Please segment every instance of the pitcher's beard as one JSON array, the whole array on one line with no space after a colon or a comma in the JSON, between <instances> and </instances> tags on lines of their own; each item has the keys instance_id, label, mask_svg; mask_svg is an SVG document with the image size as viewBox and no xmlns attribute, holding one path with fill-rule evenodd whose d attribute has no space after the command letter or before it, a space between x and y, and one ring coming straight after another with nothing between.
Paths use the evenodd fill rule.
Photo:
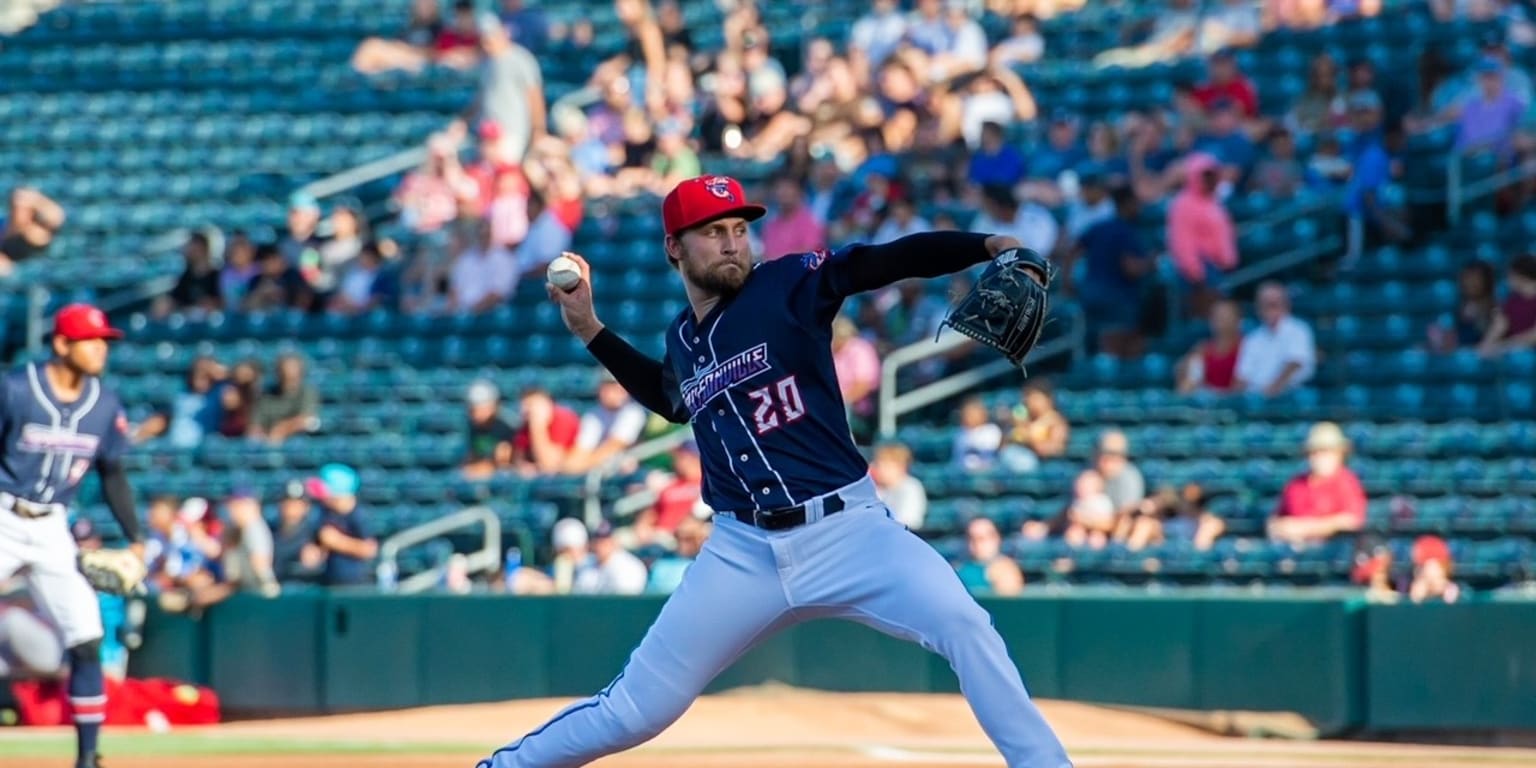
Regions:
<instances>
[{"instance_id":1,"label":"pitcher's beard","mask_svg":"<svg viewBox=\"0 0 1536 768\"><path fill-rule=\"evenodd\" d=\"M687 268L688 279L698 288L725 299L729 299L738 293L750 273L750 266L737 269L727 269L725 264L713 268L696 272Z\"/></svg>"}]
</instances>

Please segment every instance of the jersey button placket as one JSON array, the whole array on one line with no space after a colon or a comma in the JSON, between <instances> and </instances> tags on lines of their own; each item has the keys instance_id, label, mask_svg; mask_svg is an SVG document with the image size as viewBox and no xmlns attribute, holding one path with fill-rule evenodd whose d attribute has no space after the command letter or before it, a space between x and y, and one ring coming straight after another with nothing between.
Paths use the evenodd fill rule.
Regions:
<instances>
[{"instance_id":1,"label":"jersey button placket","mask_svg":"<svg viewBox=\"0 0 1536 768\"><path fill-rule=\"evenodd\" d=\"M747 462L749 459L748 454L742 453L739 458L743 462Z\"/></svg>"}]
</instances>

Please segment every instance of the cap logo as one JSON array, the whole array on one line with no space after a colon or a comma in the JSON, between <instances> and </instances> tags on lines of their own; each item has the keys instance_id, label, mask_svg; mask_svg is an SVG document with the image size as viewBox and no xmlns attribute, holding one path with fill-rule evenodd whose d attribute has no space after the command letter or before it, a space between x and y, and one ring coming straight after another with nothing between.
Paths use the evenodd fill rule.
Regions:
<instances>
[{"instance_id":1,"label":"cap logo","mask_svg":"<svg viewBox=\"0 0 1536 768\"><path fill-rule=\"evenodd\" d=\"M730 187L730 179L723 177L715 176L709 178L704 181L704 186L710 193L719 198L732 202L736 202L736 198Z\"/></svg>"}]
</instances>

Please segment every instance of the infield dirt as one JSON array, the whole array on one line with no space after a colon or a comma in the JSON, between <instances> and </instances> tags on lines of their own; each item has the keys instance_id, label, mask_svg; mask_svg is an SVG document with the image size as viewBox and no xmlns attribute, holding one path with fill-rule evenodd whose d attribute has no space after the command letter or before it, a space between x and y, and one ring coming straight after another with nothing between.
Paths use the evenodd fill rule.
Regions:
<instances>
[{"instance_id":1,"label":"infield dirt","mask_svg":"<svg viewBox=\"0 0 1536 768\"><path fill-rule=\"evenodd\" d=\"M672 728L644 747L593 764L602 768L722 768L740 766L831 768L1002 766L961 697L943 695L840 694L769 687L701 698ZM166 751L160 754L154 738L134 737L131 750L112 752L113 737L133 733L127 729L110 729L103 742L109 768L468 768L498 746L537 726L568 701L531 700L299 719L235 722L207 728L183 729L164 736ZM1536 750L1452 748L1394 744L1232 738L1146 714L1076 703L1046 701L1041 707L1068 745L1078 768L1422 768L1446 766L1536 767ZM9 758L0 762L16 768L61 768L67 758ZM231 751L216 748L224 740L256 746ZM0 732L0 755L5 753L10 734ZM177 736L195 737L198 747ZM264 754L259 744L275 745Z\"/></svg>"}]
</instances>

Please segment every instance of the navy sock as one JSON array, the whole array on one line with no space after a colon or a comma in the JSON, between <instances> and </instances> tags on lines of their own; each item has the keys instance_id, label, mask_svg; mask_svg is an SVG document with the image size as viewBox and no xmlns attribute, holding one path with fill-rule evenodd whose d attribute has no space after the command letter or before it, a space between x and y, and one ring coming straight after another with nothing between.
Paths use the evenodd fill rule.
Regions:
<instances>
[{"instance_id":1,"label":"navy sock","mask_svg":"<svg viewBox=\"0 0 1536 768\"><path fill-rule=\"evenodd\" d=\"M82 653L77 651L71 653L72 668L68 686L68 691L77 733L77 759L80 765L91 766L98 747L101 725L105 717L106 698L105 694L103 668L99 656L99 645L95 654Z\"/></svg>"}]
</instances>

